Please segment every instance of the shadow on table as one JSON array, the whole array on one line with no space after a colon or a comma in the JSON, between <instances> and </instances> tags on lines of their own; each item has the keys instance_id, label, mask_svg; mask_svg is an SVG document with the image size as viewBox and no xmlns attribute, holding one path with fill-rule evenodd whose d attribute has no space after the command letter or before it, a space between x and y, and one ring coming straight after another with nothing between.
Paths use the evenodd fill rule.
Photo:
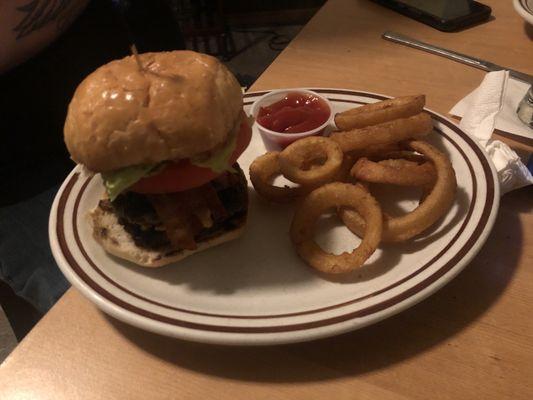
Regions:
<instances>
[{"instance_id":1,"label":"shadow on table","mask_svg":"<svg viewBox=\"0 0 533 400\"><path fill-rule=\"evenodd\" d=\"M236 347L209 345L186 342L145 332L108 317L113 326L133 343L147 352L179 367L230 379L264 382L299 382L327 380L362 374L394 364L413 357L437 345L453 345L453 337L483 315L504 292L513 276L522 245L522 232L517 213L529 211L521 209L533 192L532 188L526 188L505 196L494 229L482 251L464 271L448 285L421 303L402 313L372 326L354 332L331 338L298 344L262 347Z\"/></svg>"},{"instance_id":2,"label":"shadow on table","mask_svg":"<svg viewBox=\"0 0 533 400\"><path fill-rule=\"evenodd\" d=\"M526 22L524 22L524 30L527 36L532 40L533 40L533 25L530 24Z\"/></svg>"}]
</instances>

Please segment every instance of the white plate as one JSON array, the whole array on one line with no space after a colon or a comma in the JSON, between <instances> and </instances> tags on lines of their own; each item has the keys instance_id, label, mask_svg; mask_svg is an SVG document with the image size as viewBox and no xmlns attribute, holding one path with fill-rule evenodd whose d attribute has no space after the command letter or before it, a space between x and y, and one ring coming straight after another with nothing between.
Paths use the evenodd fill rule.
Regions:
<instances>
[{"instance_id":1,"label":"white plate","mask_svg":"<svg viewBox=\"0 0 533 400\"><path fill-rule=\"evenodd\" d=\"M513 5L515 9L528 23L533 25L533 0L513 0Z\"/></svg>"},{"instance_id":2,"label":"white plate","mask_svg":"<svg viewBox=\"0 0 533 400\"><path fill-rule=\"evenodd\" d=\"M387 247L385 251L378 250L365 266L344 282L336 282L323 279L297 257L288 236L292 208L267 204L257 197L249 184L250 204L247 230L242 238L193 256L177 264L158 269L142 268L108 255L93 239L85 214L95 206L103 191L99 177L85 178L76 167L61 186L52 207L49 226L50 242L55 259L68 280L103 311L129 324L165 335L201 342L228 344L268 344L304 341L338 334L357 329L391 316L415 304L437 290L459 273L479 250L493 226L499 203L499 192L495 173L481 148L452 122L428 110L434 119L435 131L428 140L449 154L457 174L459 190L456 203L451 211L430 234L414 243ZM381 99L386 96L338 89L314 89L330 98L336 111ZM337 223L326 235L320 234L319 243L333 250L348 249L359 241L345 228ZM239 161L246 173L252 160L264 152L264 147L255 128L252 142ZM245 110L249 111L251 103L265 92L245 94ZM415 199L407 199L403 204L414 208Z\"/></svg>"}]
</instances>

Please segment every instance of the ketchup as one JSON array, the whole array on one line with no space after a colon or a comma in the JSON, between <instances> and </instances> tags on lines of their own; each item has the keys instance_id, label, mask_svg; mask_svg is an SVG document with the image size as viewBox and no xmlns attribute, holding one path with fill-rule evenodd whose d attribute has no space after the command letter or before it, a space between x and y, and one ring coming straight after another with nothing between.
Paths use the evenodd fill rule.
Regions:
<instances>
[{"instance_id":1,"label":"ketchup","mask_svg":"<svg viewBox=\"0 0 533 400\"><path fill-rule=\"evenodd\" d=\"M299 133L308 131L317 128L326 122L330 115L330 110L327 104L320 98L312 94L294 92L290 92L281 100L265 107L261 107L257 116L257 122L264 127L273 131L283 133Z\"/></svg>"}]
</instances>

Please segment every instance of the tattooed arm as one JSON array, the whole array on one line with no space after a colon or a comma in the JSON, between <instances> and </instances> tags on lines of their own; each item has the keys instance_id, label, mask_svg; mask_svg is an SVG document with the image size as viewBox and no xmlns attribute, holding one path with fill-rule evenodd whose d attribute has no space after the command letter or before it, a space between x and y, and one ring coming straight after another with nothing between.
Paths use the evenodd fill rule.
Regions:
<instances>
[{"instance_id":1,"label":"tattooed arm","mask_svg":"<svg viewBox=\"0 0 533 400\"><path fill-rule=\"evenodd\" d=\"M65 30L84 8L89 0L0 0L0 74L34 55L49 44Z\"/></svg>"}]
</instances>

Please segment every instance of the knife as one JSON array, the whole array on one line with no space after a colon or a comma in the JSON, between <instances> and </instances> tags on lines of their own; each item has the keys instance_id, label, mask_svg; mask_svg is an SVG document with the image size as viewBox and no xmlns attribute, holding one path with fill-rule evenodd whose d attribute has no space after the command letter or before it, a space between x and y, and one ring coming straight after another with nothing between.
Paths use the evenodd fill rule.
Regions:
<instances>
[{"instance_id":1,"label":"knife","mask_svg":"<svg viewBox=\"0 0 533 400\"><path fill-rule=\"evenodd\" d=\"M530 84L533 84L533 76L528 74L524 73L489 62L478 58L472 57L436 46L431 45L417 40L404 35L389 31L385 31L382 36L383 39L398 43L421 50L447 58L485 71L496 71L505 70L509 71L510 76L517 79Z\"/></svg>"}]
</instances>

